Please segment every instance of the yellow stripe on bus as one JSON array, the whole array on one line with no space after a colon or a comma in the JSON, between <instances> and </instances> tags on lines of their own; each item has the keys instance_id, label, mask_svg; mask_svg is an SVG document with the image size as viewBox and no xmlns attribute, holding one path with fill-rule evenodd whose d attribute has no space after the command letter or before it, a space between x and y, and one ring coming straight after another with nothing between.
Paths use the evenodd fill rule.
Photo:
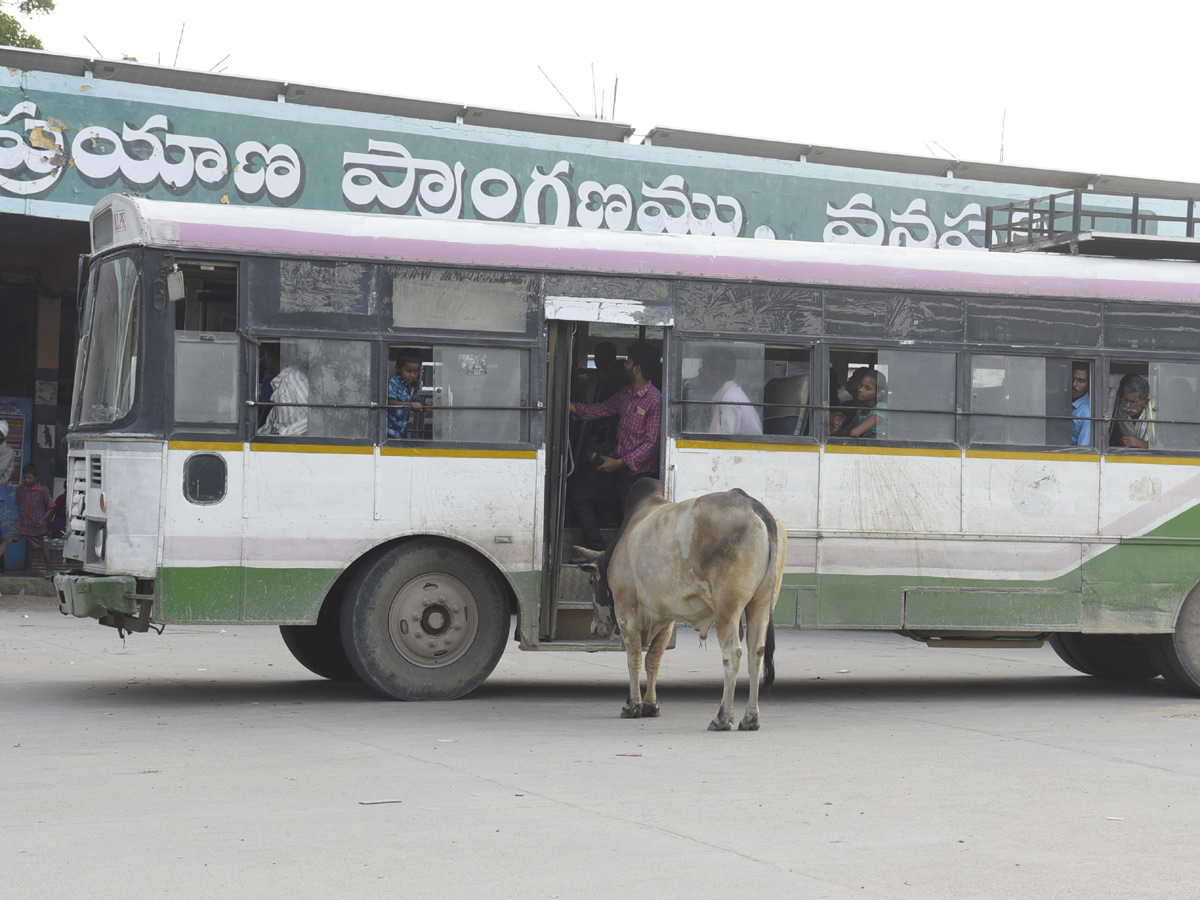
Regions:
<instances>
[{"instance_id":1,"label":"yellow stripe on bus","mask_svg":"<svg viewBox=\"0 0 1200 900\"><path fill-rule=\"evenodd\" d=\"M421 447L384 447L379 449L382 456L441 458L536 459L536 450L513 450ZM249 444L249 449L253 452L306 453L356 455L372 455L375 447L358 445L329 445L270 443L257 442ZM168 445L171 450L194 451L220 451L229 452L242 451L244 444L231 442L181 441L170 441Z\"/></svg>"},{"instance_id":2,"label":"yellow stripe on bus","mask_svg":"<svg viewBox=\"0 0 1200 900\"><path fill-rule=\"evenodd\" d=\"M1126 463L1172 465L1200 466L1200 458L1188 457L1126 455L1113 455L1105 456L1106 463Z\"/></svg>"},{"instance_id":3,"label":"yellow stripe on bus","mask_svg":"<svg viewBox=\"0 0 1200 900\"><path fill-rule=\"evenodd\" d=\"M373 446L348 445L277 444L271 443L250 443L249 447L252 452L314 453L319 454L362 455L373 455L374 450Z\"/></svg>"},{"instance_id":4,"label":"yellow stripe on bus","mask_svg":"<svg viewBox=\"0 0 1200 900\"><path fill-rule=\"evenodd\" d=\"M859 445L825 444L825 453L844 454L875 455L910 456L944 458L961 458L961 451L957 449L930 448L888 447Z\"/></svg>"},{"instance_id":5,"label":"yellow stripe on bus","mask_svg":"<svg viewBox=\"0 0 1200 900\"><path fill-rule=\"evenodd\" d=\"M536 459L536 450L513 450L411 447L385 447L380 450L381 456L398 456L436 458L478 458L501 459Z\"/></svg>"},{"instance_id":6,"label":"yellow stripe on bus","mask_svg":"<svg viewBox=\"0 0 1200 900\"><path fill-rule=\"evenodd\" d=\"M239 442L197 441L173 441L168 441L168 448L172 450L199 451L215 451L234 452L243 450L243 444Z\"/></svg>"},{"instance_id":7,"label":"yellow stripe on bus","mask_svg":"<svg viewBox=\"0 0 1200 900\"><path fill-rule=\"evenodd\" d=\"M764 451L817 452L816 444L759 442L710 441L692 440L677 440L676 448L683 449L747 450Z\"/></svg>"},{"instance_id":8,"label":"yellow stripe on bus","mask_svg":"<svg viewBox=\"0 0 1200 900\"><path fill-rule=\"evenodd\" d=\"M1099 462L1099 457L1096 453L1088 454L1076 452L1064 453L1029 451L977 450L966 450L966 456L970 459L986 459L1056 461Z\"/></svg>"}]
</instances>

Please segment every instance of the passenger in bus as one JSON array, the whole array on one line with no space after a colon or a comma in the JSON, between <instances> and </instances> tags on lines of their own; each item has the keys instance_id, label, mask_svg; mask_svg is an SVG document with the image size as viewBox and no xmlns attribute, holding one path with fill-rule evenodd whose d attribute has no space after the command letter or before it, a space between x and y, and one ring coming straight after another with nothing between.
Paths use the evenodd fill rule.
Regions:
<instances>
[{"instance_id":1,"label":"passenger in bus","mask_svg":"<svg viewBox=\"0 0 1200 900\"><path fill-rule=\"evenodd\" d=\"M1150 397L1149 383L1145 377L1137 374L1127 374L1121 380L1118 387L1118 396L1110 433L1109 446L1131 448L1149 448L1155 441L1156 406Z\"/></svg>"},{"instance_id":2,"label":"passenger in bus","mask_svg":"<svg viewBox=\"0 0 1200 900\"><path fill-rule=\"evenodd\" d=\"M607 401L593 404L570 403L571 415L586 420L594 420L615 414L619 415L616 446L611 455L599 455L597 460L584 460L571 487L569 498L581 536L580 544L592 550L603 550L607 547L599 526L597 511L608 493L614 489L623 512L630 487L637 479L658 476L661 421L661 394L653 382L659 367L659 355L649 343L637 342L630 347L624 364L630 383ZM580 564L586 560L571 560L572 564Z\"/></svg>"},{"instance_id":3,"label":"passenger in bus","mask_svg":"<svg viewBox=\"0 0 1200 900\"><path fill-rule=\"evenodd\" d=\"M707 431L714 434L759 435L763 433L762 423L758 413L745 392L734 378L736 369L736 358L729 349L715 346L704 353L697 377L699 394L711 397L712 406Z\"/></svg>"},{"instance_id":4,"label":"passenger in bus","mask_svg":"<svg viewBox=\"0 0 1200 900\"><path fill-rule=\"evenodd\" d=\"M882 437L885 429L886 415L886 380L883 374L874 369L867 369L862 371L857 387L857 397L859 405L854 412L848 432L850 436L871 438Z\"/></svg>"},{"instance_id":5,"label":"passenger in bus","mask_svg":"<svg viewBox=\"0 0 1200 900\"><path fill-rule=\"evenodd\" d=\"M422 361L420 353L416 349L405 348L398 351L396 359L396 374L390 378L388 388L388 408L387 433L388 439L416 438L416 427L413 434L408 434L408 429L413 412L422 412L425 408L419 395L423 387L421 381L421 371Z\"/></svg>"},{"instance_id":6,"label":"passenger in bus","mask_svg":"<svg viewBox=\"0 0 1200 900\"><path fill-rule=\"evenodd\" d=\"M1090 432L1091 428L1090 391L1090 371L1087 363L1077 362L1072 365L1072 445L1089 446L1091 442Z\"/></svg>"},{"instance_id":7,"label":"passenger in bus","mask_svg":"<svg viewBox=\"0 0 1200 900\"><path fill-rule=\"evenodd\" d=\"M277 435L292 436L306 434L308 429L308 411L306 405L309 399L309 381L304 371L293 365L281 368L280 349L278 344L268 344L263 347L264 365L272 376L270 383L271 393L270 400L271 404L297 404L288 406L273 405L258 433L262 435Z\"/></svg>"},{"instance_id":8,"label":"passenger in bus","mask_svg":"<svg viewBox=\"0 0 1200 900\"><path fill-rule=\"evenodd\" d=\"M857 394L864 373L869 370L865 368L854 369L844 388L836 388L836 374L831 366L831 409L829 417L829 436L848 436L850 429L854 424L854 416L860 405Z\"/></svg>"},{"instance_id":9,"label":"passenger in bus","mask_svg":"<svg viewBox=\"0 0 1200 900\"><path fill-rule=\"evenodd\" d=\"M629 382L623 364L618 359L616 346L612 342L605 341L596 345L593 351L594 368L585 370L583 377L576 380L576 391L572 399L587 404L598 403L608 400ZM618 417L613 415L600 419L586 422L582 421L575 424L582 436L577 445L585 448L583 456L593 452L608 454L612 452L616 444Z\"/></svg>"}]
</instances>

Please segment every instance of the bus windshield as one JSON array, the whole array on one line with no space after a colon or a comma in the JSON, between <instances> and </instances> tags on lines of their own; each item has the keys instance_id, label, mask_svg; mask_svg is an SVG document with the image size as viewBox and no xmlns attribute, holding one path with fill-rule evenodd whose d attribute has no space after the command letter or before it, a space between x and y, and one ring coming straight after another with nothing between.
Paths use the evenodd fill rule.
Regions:
<instances>
[{"instance_id":1,"label":"bus windshield","mask_svg":"<svg viewBox=\"0 0 1200 900\"><path fill-rule=\"evenodd\" d=\"M138 269L130 257L118 257L104 261L93 271L86 310L85 330L80 339L77 370L75 424L80 426L112 424L128 414L134 401L138 347L139 320L137 299Z\"/></svg>"}]
</instances>

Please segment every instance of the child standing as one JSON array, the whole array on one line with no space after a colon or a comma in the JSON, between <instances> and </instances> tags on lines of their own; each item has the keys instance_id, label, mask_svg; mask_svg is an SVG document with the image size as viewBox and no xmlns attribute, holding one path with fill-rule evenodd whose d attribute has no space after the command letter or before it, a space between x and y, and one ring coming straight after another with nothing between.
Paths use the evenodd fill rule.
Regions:
<instances>
[{"instance_id":1,"label":"child standing","mask_svg":"<svg viewBox=\"0 0 1200 900\"><path fill-rule=\"evenodd\" d=\"M419 353L415 350L406 348L399 351L396 360L396 374L390 378L388 389L388 418L387 431L389 439L402 439L408 437L407 432L412 412L421 412L424 408L419 397L422 386L420 378L422 361Z\"/></svg>"},{"instance_id":2,"label":"child standing","mask_svg":"<svg viewBox=\"0 0 1200 900\"><path fill-rule=\"evenodd\" d=\"M4 572L3 556L11 543L27 539L29 548L40 551L47 575L51 574L51 567L45 544L48 523L54 514L54 504L49 490L39 483L37 467L31 463L23 468L23 484L16 489L17 519L0 544L0 573Z\"/></svg>"}]
</instances>

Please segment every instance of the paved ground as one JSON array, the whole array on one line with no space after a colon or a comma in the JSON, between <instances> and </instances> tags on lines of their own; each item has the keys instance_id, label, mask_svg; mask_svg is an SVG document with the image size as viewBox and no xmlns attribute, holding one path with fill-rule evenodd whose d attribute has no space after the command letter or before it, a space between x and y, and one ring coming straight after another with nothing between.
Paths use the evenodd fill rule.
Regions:
<instances>
[{"instance_id":1,"label":"paved ground","mask_svg":"<svg viewBox=\"0 0 1200 900\"><path fill-rule=\"evenodd\" d=\"M781 679L763 705L763 731L707 733L719 696L720 650L686 630L664 663L661 720L620 720L625 665L619 654L506 653L490 682L468 699L442 704L402 704L314 678L292 661L274 628L182 627L120 641L114 631L60 616L48 599L3 596L0 607L0 895L13 898L612 898L1065 898L1182 898L1196 895L1200 869L1194 838L1200 813L1200 702L1175 694L1160 680L1122 688L1074 674L1047 650L934 650L889 634L784 632L777 658Z\"/></svg>"}]
</instances>

